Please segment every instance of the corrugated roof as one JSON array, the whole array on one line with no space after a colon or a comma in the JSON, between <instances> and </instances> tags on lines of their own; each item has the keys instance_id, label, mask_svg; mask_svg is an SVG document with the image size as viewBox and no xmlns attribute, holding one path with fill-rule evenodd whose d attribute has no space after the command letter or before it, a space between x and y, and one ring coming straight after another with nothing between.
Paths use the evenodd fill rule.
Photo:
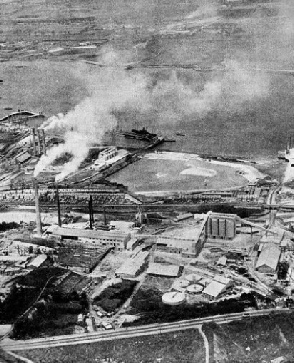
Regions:
<instances>
[{"instance_id":1,"label":"corrugated roof","mask_svg":"<svg viewBox=\"0 0 294 363\"><path fill-rule=\"evenodd\" d=\"M226 286L223 284L216 281L212 281L203 291L203 295L204 294L211 296L215 298L221 293L225 290Z\"/></svg>"},{"instance_id":2,"label":"corrugated roof","mask_svg":"<svg viewBox=\"0 0 294 363\"><path fill-rule=\"evenodd\" d=\"M273 269L274 270L276 270L280 255L280 251L279 247L273 244L272 245L266 246L263 248L261 252L258 260L256 264L256 269L260 268L262 266L267 266Z\"/></svg>"},{"instance_id":3,"label":"corrugated roof","mask_svg":"<svg viewBox=\"0 0 294 363\"><path fill-rule=\"evenodd\" d=\"M100 230L89 230L73 228L56 227L52 230L52 234L61 236L70 237L90 238L91 239L114 239L123 241L130 235L123 232L108 231Z\"/></svg>"},{"instance_id":4,"label":"corrugated roof","mask_svg":"<svg viewBox=\"0 0 294 363\"><path fill-rule=\"evenodd\" d=\"M173 277L177 277L179 273L179 266L175 265L165 265L158 263L150 263L148 268L147 270L147 274L159 275L164 276Z\"/></svg>"}]
</instances>

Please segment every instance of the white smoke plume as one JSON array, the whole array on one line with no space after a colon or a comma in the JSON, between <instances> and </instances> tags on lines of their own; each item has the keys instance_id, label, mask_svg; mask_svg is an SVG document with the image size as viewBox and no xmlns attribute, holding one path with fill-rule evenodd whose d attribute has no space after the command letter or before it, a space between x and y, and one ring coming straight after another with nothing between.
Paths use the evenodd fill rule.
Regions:
<instances>
[{"instance_id":1,"label":"white smoke plume","mask_svg":"<svg viewBox=\"0 0 294 363\"><path fill-rule=\"evenodd\" d=\"M284 177L283 183L286 183L291 181L294 180L294 167L291 167L292 162L294 165L294 150L293 148L289 150L289 154L288 155L289 161L287 165Z\"/></svg>"},{"instance_id":2,"label":"white smoke plume","mask_svg":"<svg viewBox=\"0 0 294 363\"><path fill-rule=\"evenodd\" d=\"M65 115L61 114L52 117L41 126L46 130L59 130L64 132L65 143L48 150L47 155L43 155L36 166L34 174L35 178L41 172L54 162L54 160L66 152L72 154L72 159L64 165L62 171L55 179L61 180L72 172L75 172L81 163L87 156L90 147L94 144L99 143L106 132L116 127L117 121L113 113L115 110L119 110L125 107L137 108L144 109L142 93L145 93L146 84L145 77L141 75L133 75L126 72L120 68L105 68L86 75L86 79L88 90L90 95L79 104L72 110ZM77 71L81 72L85 69L82 67Z\"/></svg>"},{"instance_id":3,"label":"white smoke plume","mask_svg":"<svg viewBox=\"0 0 294 363\"><path fill-rule=\"evenodd\" d=\"M117 123L115 111L127 110L129 114L134 113L136 118L138 113L145 114L147 120L150 114L155 115L158 124L165 125L174 122L182 122L184 116L194 116L198 120L209 112L218 109L230 112L240 108L245 103L267 95L269 86L269 82L266 76L261 73L249 72L236 61L225 61L223 65L224 71L212 73L210 78L201 89L196 79L192 78L186 82L177 75L176 71L172 72L169 79L157 81L154 86L152 75L147 76L140 71L128 72L117 63L117 53L110 51L103 56L103 62L111 66L102 69L94 67L94 71L89 73L89 69L81 67L76 70L86 79L89 96L85 99L72 110L65 115L61 114L50 118L43 126L45 130L63 130L65 143L48 150L47 155L43 155L35 169L35 177L43 170L52 164L54 160L66 152L72 155L72 160L65 164L57 179L60 180L76 170L87 155L90 147L94 144L99 143L106 132L116 127Z\"/></svg>"}]
</instances>

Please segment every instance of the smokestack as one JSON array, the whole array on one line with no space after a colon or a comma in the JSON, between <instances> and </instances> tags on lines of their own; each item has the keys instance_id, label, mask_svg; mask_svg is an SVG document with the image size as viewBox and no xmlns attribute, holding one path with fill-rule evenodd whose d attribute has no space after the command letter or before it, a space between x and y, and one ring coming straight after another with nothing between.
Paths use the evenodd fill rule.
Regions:
<instances>
[{"instance_id":1,"label":"smokestack","mask_svg":"<svg viewBox=\"0 0 294 363\"><path fill-rule=\"evenodd\" d=\"M45 134L45 130L43 129L41 129L42 137L43 154L46 155L46 145Z\"/></svg>"},{"instance_id":2,"label":"smokestack","mask_svg":"<svg viewBox=\"0 0 294 363\"><path fill-rule=\"evenodd\" d=\"M60 207L60 203L59 192L58 185L56 182L56 191L57 203L58 219L58 226L60 227L62 226L61 217Z\"/></svg>"},{"instance_id":3,"label":"smokestack","mask_svg":"<svg viewBox=\"0 0 294 363\"><path fill-rule=\"evenodd\" d=\"M91 194L90 196L89 205L89 217L90 225L90 229L93 229L94 220L93 213L92 198Z\"/></svg>"},{"instance_id":4,"label":"smokestack","mask_svg":"<svg viewBox=\"0 0 294 363\"><path fill-rule=\"evenodd\" d=\"M41 142L40 131L41 130L37 129L38 146L38 154L41 155L42 150L41 146Z\"/></svg>"},{"instance_id":5,"label":"smokestack","mask_svg":"<svg viewBox=\"0 0 294 363\"><path fill-rule=\"evenodd\" d=\"M105 205L103 208L104 222L105 227L107 225L106 210Z\"/></svg>"},{"instance_id":6,"label":"smokestack","mask_svg":"<svg viewBox=\"0 0 294 363\"><path fill-rule=\"evenodd\" d=\"M36 155L36 143L35 132L35 128L32 129L33 143L33 153L35 157Z\"/></svg>"},{"instance_id":7,"label":"smokestack","mask_svg":"<svg viewBox=\"0 0 294 363\"><path fill-rule=\"evenodd\" d=\"M37 233L40 237L42 234L42 230L41 217L40 213L39 198L38 187L38 183L36 179L33 179L35 192L35 205L36 217Z\"/></svg>"}]
</instances>

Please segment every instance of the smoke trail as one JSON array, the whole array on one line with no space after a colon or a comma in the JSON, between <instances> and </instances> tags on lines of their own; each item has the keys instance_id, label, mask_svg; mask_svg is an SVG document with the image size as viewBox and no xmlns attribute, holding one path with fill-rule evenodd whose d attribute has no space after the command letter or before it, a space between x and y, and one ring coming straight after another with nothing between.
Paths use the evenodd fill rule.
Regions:
<instances>
[{"instance_id":1,"label":"smoke trail","mask_svg":"<svg viewBox=\"0 0 294 363\"><path fill-rule=\"evenodd\" d=\"M34 174L35 178L41 172L54 162L55 159L66 152L72 154L72 160L64 165L61 173L56 177L59 181L71 173L76 171L82 161L86 158L91 145L101 142L102 138L106 132L115 128L117 124L117 120L114 114L115 111L128 107L135 109L140 108L144 108L142 94L145 93L146 84L145 77L141 75L130 75L120 68L108 70L95 70L95 73L87 73L85 77L90 95L79 104L75 108L65 115L61 114L52 117L41 126L46 130L60 130L64 132L64 137L65 143L56 147L49 148L47 155L43 155L36 166ZM81 66L79 72L86 70Z\"/></svg>"}]
</instances>

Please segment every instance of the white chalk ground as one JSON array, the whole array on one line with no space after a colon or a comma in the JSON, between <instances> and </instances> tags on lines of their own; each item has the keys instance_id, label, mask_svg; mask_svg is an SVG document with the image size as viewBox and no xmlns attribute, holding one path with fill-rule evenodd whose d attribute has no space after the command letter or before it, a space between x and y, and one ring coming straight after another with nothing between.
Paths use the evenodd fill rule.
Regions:
<instances>
[{"instance_id":1,"label":"white chalk ground","mask_svg":"<svg viewBox=\"0 0 294 363\"><path fill-rule=\"evenodd\" d=\"M9 223L10 222L14 222L19 223L22 221L25 223L30 223L31 221L35 221L36 219L35 211L31 211L22 209L16 209L12 211L0 212L0 223L3 222ZM55 215L51 213L41 213L41 219L43 223L48 224L57 224L58 220L57 215Z\"/></svg>"},{"instance_id":2,"label":"white chalk ground","mask_svg":"<svg viewBox=\"0 0 294 363\"><path fill-rule=\"evenodd\" d=\"M251 183L257 181L257 180L265 177L267 175L262 173L252 166L240 163L223 162L219 161L214 161L214 160L210 162L210 163L218 165L222 165L237 169L242 173L241 175L245 178Z\"/></svg>"},{"instance_id":3,"label":"white chalk ground","mask_svg":"<svg viewBox=\"0 0 294 363\"><path fill-rule=\"evenodd\" d=\"M217 175L217 171L200 167L196 167L195 165L189 165L189 168L184 170L179 174L184 175L192 175L208 177L215 177L213 176Z\"/></svg>"},{"instance_id":4,"label":"white chalk ground","mask_svg":"<svg viewBox=\"0 0 294 363\"><path fill-rule=\"evenodd\" d=\"M209 161L202 159L199 155L195 154L182 153L166 152L156 152L147 154L143 157L152 160L166 160L183 161L187 163L189 167L181 172L181 174L185 174L201 176L208 177L214 177L218 171L202 167L198 167L192 164L193 160L201 161L208 164L221 165L237 169L243 177L247 179L250 182L254 182L261 178L265 177L266 175L262 173L255 168L253 166L241 163L224 162L215 160Z\"/></svg>"}]
</instances>

